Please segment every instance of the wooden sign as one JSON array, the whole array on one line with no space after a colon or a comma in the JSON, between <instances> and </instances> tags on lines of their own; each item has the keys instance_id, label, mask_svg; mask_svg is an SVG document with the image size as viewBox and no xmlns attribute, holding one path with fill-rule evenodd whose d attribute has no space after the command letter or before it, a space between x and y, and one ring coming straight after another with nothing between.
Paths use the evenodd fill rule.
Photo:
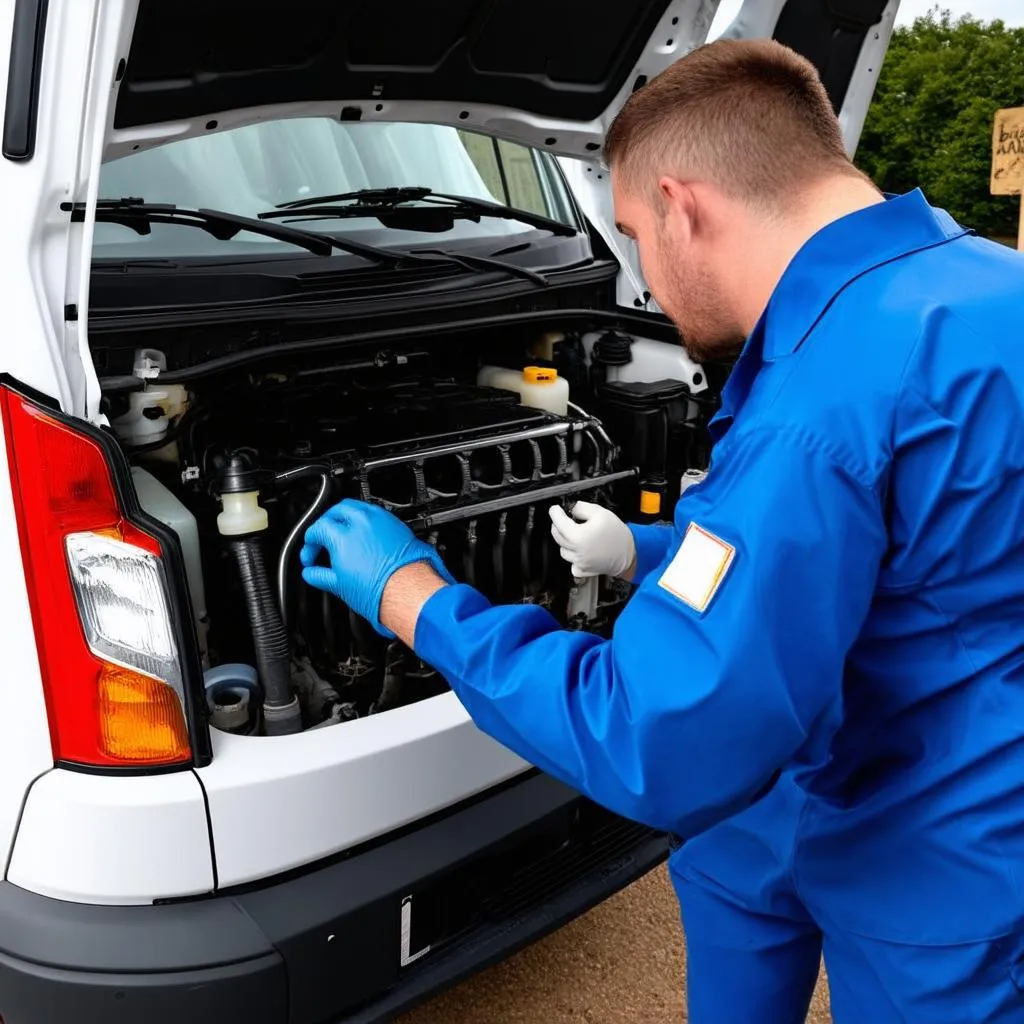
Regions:
<instances>
[{"instance_id":1,"label":"wooden sign","mask_svg":"<svg viewBox=\"0 0 1024 1024\"><path fill-rule=\"evenodd\" d=\"M999 109L996 113L993 124L990 192L994 195L1024 195L1024 107ZM1022 200L1018 238L1018 249L1024 252L1024 202Z\"/></svg>"},{"instance_id":2,"label":"wooden sign","mask_svg":"<svg viewBox=\"0 0 1024 1024\"><path fill-rule=\"evenodd\" d=\"M992 164L990 190L993 195L1016 195L1024 192L1024 107L997 110L994 120L992 142Z\"/></svg>"}]
</instances>

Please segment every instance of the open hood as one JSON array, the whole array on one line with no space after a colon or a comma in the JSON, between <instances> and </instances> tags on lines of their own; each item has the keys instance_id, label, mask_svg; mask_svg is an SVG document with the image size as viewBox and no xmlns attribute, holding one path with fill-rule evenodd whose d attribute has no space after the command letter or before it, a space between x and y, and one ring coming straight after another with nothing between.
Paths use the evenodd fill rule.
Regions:
<instances>
[{"instance_id":1,"label":"open hood","mask_svg":"<svg viewBox=\"0 0 1024 1024\"><path fill-rule=\"evenodd\" d=\"M257 4L235 0L138 0L136 17L122 24L123 54L105 148L107 158L167 141L288 114L329 114L343 119L448 123L507 137L563 155L592 158L601 148L606 128L631 91L705 40L719 5L716 0L291 0L286 4ZM745 0L726 36L773 36L807 56L818 66L844 123L851 152L856 143L889 37L898 0Z\"/></svg>"}]
</instances>

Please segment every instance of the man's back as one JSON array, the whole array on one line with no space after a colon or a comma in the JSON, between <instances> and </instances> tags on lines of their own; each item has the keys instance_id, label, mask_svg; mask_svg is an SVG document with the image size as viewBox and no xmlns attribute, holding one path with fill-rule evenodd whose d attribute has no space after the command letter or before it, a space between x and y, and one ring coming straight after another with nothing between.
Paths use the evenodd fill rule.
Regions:
<instances>
[{"instance_id":1,"label":"man's back","mask_svg":"<svg viewBox=\"0 0 1024 1024\"><path fill-rule=\"evenodd\" d=\"M934 943L970 942L1009 929L1020 916L1019 894L1024 887L1024 258L999 246L967 235L930 245L925 202L916 193L876 209L877 229L892 225L891 237L863 238L865 265L842 253L851 277L801 341L779 338L768 322L765 373L759 383L758 430L776 423L827 438L836 459L877 495L889 540L870 607L847 661L840 721L810 742L797 777L809 796L797 833L796 884L810 904L825 901L839 926L889 940L920 940L918 921L926 913ZM934 225L953 237L956 228L939 213ZM744 430L746 409L733 429Z\"/></svg>"}]
</instances>

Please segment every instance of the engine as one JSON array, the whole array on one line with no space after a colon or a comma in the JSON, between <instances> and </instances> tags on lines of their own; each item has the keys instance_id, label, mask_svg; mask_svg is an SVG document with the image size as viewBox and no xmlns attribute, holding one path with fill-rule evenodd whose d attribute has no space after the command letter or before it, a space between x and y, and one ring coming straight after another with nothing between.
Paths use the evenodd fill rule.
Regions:
<instances>
[{"instance_id":1,"label":"engine","mask_svg":"<svg viewBox=\"0 0 1024 1024\"><path fill-rule=\"evenodd\" d=\"M185 561L202 567L199 587L190 579L204 654L212 725L238 732L291 732L376 714L441 693L448 683L398 641L387 641L336 599L303 584L298 556L305 530L321 513L346 496L387 507L436 549L455 580L473 585L494 602L543 605L563 627L608 635L629 594L628 584L608 579L574 580L550 535L549 507L556 502L568 509L580 498L603 504L634 520L666 518L681 474L701 460L702 407L685 383L609 381L607 369L570 376L574 400L534 402L521 391L481 384L485 371L461 354L432 351L247 376L190 392L187 409L163 440L134 453L137 473L156 478L193 517L197 551ZM582 401L606 413L599 420Z\"/></svg>"}]
</instances>

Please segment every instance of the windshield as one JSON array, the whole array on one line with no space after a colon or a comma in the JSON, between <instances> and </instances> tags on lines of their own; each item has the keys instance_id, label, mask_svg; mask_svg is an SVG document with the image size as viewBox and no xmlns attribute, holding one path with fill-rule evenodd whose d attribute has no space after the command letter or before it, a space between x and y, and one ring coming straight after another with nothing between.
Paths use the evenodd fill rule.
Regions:
<instances>
[{"instance_id":1,"label":"windshield","mask_svg":"<svg viewBox=\"0 0 1024 1024\"><path fill-rule=\"evenodd\" d=\"M537 214L577 227L572 205L554 159L548 153L445 126L401 123L344 123L325 116L274 120L175 142L114 160L102 166L99 191L100 199L135 197L185 208L206 208L251 217L296 200L365 189L413 186L485 200ZM149 258L296 254L294 245L245 231L225 241L180 224L154 224L150 233L143 235L121 224L96 223L93 258ZM299 210L295 217L278 223L394 247L493 239L501 249L538 229L515 220L456 218L448 231L419 229L413 221L399 229L385 227L375 216L353 217L343 221L304 218Z\"/></svg>"}]
</instances>

